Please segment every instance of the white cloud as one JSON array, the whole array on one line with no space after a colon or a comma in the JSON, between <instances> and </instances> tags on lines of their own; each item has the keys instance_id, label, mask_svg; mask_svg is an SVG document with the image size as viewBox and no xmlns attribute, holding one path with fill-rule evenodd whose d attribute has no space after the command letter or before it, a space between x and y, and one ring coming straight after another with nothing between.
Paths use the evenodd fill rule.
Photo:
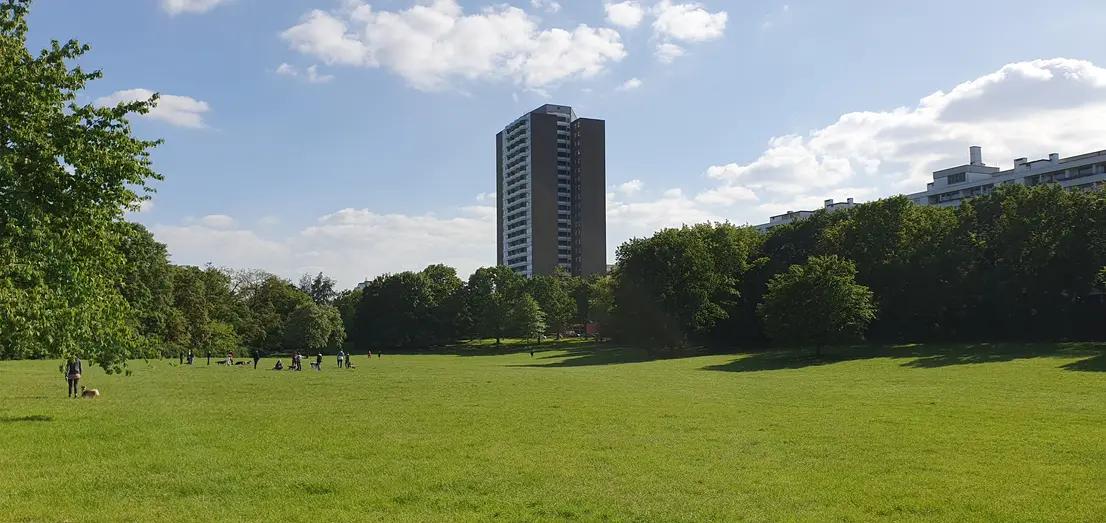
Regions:
<instances>
[{"instance_id":1,"label":"white cloud","mask_svg":"<svg viewBox=\"0 0 1106 523\"><path fill-rule=\"evenodd\" d=\"M382 214L365 209L344 209L318 218L315 223L279 240L217 220L209 224L208 217L187 225L156 225L151 228L158 240L166 243L175 263L200 265L210 262L218 265L236 267L261 267L287 277L293 277L305 272L321 270L334 277L344 286L351 286L366 278L389 272L420 269L432 263L445 263L457 268L463 278L480 266L495 265L495 227L496 211L494 206L471 206L462 208L457 216Z\"/></svg>"},{"instance_id":2,"label":"white cloud","mask_svg":"<svg viewBox=\"0 0 1106 523\"><path fill-rule=\"evenodd\" d=\"M214 214L205 216L199 219L198 223L206 227L217 229L230 229L236 226L236 222L231 216L220 214Z\"/></svg>"},{"instance_id":3,"label":"white cloud","mask_svg":"<svg viewBox=\"0 0 1106 523\"><path fill-rule=\"evenodd\" d=\"M185 96L161 94L155 107L151 109L145 117L166 122L176 126L192 128L202 128L206 126L203 120L203 115L211 110L207 102L201 101ZM98 99L93 103L98 106L113 106L120 103L147 100L155 94L152 90L139 88L119 91Z\"/></svg>"},{"instance_id":4,"label":"white cloud","mask_svg":"<svg viewBox=\"0 0 1106 523\"><path fill-rule=\"evenodd\" d=\"M700 4L694 2L690 3L674 4L669 0L662 0L651 10L655 17L653 25L654 31L659 37L670 40L688 42L701 42L720 38L724 35L728 14L724 11L713 13L709 12Z\"/></svg>"},{"instance_id":5,"label":"white cloud","mask_svg":"<svg viewBox=\"0 0 1106 523\"><path fill-rule=\"evenodd\" d=\"M496 192L489 192L485 193L479 193L475 196L475 200L482 203L491 202L495 202L497 196Z\"/></svg>"},{"instance_id":6,"label":"white cloud","mask_svg":"<svg viewBox=\"0 0 1106 523\"><path fill-rule=\"evenodd\" d=\"M571 79L591 77L603 71L609 63L622 60L626 55L620 36L614 29L590 27L582 24L571 30L557 28L539 29L538 20L517 7L502 5L486 8L478 14L466 14L456 0L434 0L399 11L377 11L367 4L353 2L340 12L312 11L298 24L283 32L282 37L293 50L316 57L329 65L384 68L402 77L411 85L421 90L445 89L457 82L508 79L528 89L537 89Z\"/></svg>"},{"instance_id":7,"label":"white cloud","mask_svg":"<svg viewBox=\"0 0 1106 523\"><path fill-rule=\"evenodd\" d=\"M654 202L621 203L613 209L621 213L618 220L635 223L638 231L659 221L645 213L629 214L623 209L659 207L669 218L661 221L695 221L695 217L720 216L738 223L763 223L772 215L792 210L820 208L823 199L855 197L858 201L924 190L934 171L967 163L967 150L970 145L983 145L986 163L1010 169L1014 157L1042 158L1052 151L1068 155L1106 149L1106 70L1089 62L1062 58L1009 64L999 70L925 97L912 106L885 110L843 114L833 123L804 135L792 134L771 138L766 149L752 160L709 166L705 176L715 184L689 199L673 192Z\"/></svg>"},{"instance_id":8,"label":"white cloud","mask_svg":"<svg viewBox=\"0 0 1106 523\"><path fill-rule=\"evenodd\" d=\"M195 13L197 14L206 12L218 6L227 2L229 0L162 0L161 4L163 9L171 15L175 15L183 13Z\"/></svg>"},{"instance_id":9,"label":"white cloud","mask_svg":"<svg viewBox=\"0 0 1106 523\"><path fill-rule=\"evenodd\" d=\"M560 11L562 7L560 3L554 0L531 0L531 6L536 9L542 10L548 13L556 13Z\"/></svg>"},{"instance_id":10,"label":"white cloud","mask_svg":"<svg viewBox=\"0 0 1106 523\"><path fill-rule=\"evenodd\" d=\"M638 179L634 179L627 182L625 182L617 186L617 191L622 194L627 196L631 196L640 192L644 185L642 181Z\"/></svg>"},{"instance_id":11,"label":"white cloud","mask_svg":"<svg viewBox=\"0 0 1106 523\"><path fill-rule=\"evenodd\" d=\"M655 55L659 62L666 64L669 64L685 54L685 50L678 45L666 42L658 44L655 53Z\"/></svg>"},{"instance_id":12,"label":"white cloud","mask_svg":"<svg viewBox=\"0 0 1106 523\"><path fill-rule=\"evenodd\" d=\"M153 199L148 199L140 202L139 204L138 213L147 213L153 210L155 206Z\"/></svg>"},{"instance_id":13,"label":"white cloud","mask_svg":"<svg viewBox=\"0 0 1106 523\"><path fill-rule=\"evenodd\" d=\"M275 72L280 75L292 77L301 77L305 82L318 84L327 83L334 79L333 75L318 73L318 65L312 65L306 68L302 74L296 67L286 63L282 63L276 68Z\"/></svg>"},{"instance_id":14,"label":"white cloud","mask_svg":"<svg viewBox=\"0 0 1106 523\"><path fill-rule=\"evenodd\" d=\"M643 82L639 79L635 77L628 80L618 87L617 90L622 91L626 91L633 90L639 88L643 85Z\"/></svg>"},{"instance_id":15,"label":"white cloud","mask_svg":"<svg viewBox=\"0 0 1106 523\"><path fill-rule=\"evenodd\" d=\"M614 3L606 2L604 6L608 23L625 28L634 28L638 26L644 18L645 10L639 2L630 0Z\"/></svg>"}]
</instances>

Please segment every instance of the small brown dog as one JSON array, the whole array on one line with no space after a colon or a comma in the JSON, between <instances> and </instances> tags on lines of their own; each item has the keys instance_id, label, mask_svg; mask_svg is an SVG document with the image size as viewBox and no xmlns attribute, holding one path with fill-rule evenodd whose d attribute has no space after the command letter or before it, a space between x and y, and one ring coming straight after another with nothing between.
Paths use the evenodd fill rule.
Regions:
<instances>
[{"instance_id":1,"label":"small brown dog","mask_svg":"<svg viewBox=\"0 0 1106 523\"><path fill-rule=\"evenodd\" d=\"M84 398L92 399L100 396L100 393L98 389L88 389L87 390L85 386L81 386L81 397Z\"/></svg>"}]
</instances>

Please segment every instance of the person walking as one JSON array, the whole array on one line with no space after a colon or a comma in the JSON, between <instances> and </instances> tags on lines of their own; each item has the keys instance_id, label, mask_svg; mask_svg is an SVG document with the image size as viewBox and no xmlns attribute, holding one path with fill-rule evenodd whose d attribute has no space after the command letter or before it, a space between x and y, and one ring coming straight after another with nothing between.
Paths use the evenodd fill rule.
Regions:
<instances>
[{"instance_id":1,"label":"person walking","mask_svg":"<svg viewBox=\"0 0 1106 523\"><path fill-rule=\"evenodd\" d=\"M260 352L259 350L255 349L252 354L253 358L253 365L254 369L256 369L259 361L261 359Z\"/></svg>"},{"instance_id":2,"label":"person walking","mask_svg":"<svg viewBox=\"0 0 1106 523\"><path fill-rule=\"evenodd\" d=\"M210 351L211 350L207 351L207 365L210 365L211 363L211 355Z\"/></svg>"},{"instance_id":3,"label":"person walking","mask_svg":"<svg viewBox=\"0 0 1106 523\"><path fill-rule=\"evenodd\" d=\"M317 352L316 363L316 369L317 371L321 371L321 370L322 355L320 351L318 354Z\"/></svg>"},{"instance_id":4,"label":"person walking","mask_svg":"<svg viewBox=\"0 0 1106 523\"><path fill-rule=\"evenodd\" d=\"M179 361L180 365L183 365L184 363L184 355L183 351L178 351Z\"/></svg>"},{"instance_id":5,"label":"person walking","mask_svg":"<svg viewBox=\"0 0 1106 523\"><path fill-rule=\"evenodd\" d=\"M343 350L339 350L338 354L337 355L337 365L339 369L345 368L344 367L345 354Z\"/></svg>"},{"instance_id":6,"label":"person walking","mask_svg":"<svg viewBox=\"0 0 1106 523\"><path fill-rule=\"evenodd\" d=\"M345 368L349 369L352 368L352 353L347 353L346 356L345 364Z\"/></svg>"},{"instance_id":7,"label":"person walking","mask_svg":"<svg viewBox=\"0 0 1106 523\"><path fill-rule=\"evenodd\" d=\"M81 360L75 356L70 356L65 366L65 376L68 383L68 391L69 397L75 398L79 398L80 394L78 384L83 370Z\"/></svg>"},{"instance_id":8,"label":"person walking","mask_svg":"<svg viewBox=\"0 0 1106 523\"><path fill-rule=\"evenodd\" d=\"M188 365L193 365L194 361L194 354L191 348L188 352L187 361Z\"/></svg>"}]
</instances>

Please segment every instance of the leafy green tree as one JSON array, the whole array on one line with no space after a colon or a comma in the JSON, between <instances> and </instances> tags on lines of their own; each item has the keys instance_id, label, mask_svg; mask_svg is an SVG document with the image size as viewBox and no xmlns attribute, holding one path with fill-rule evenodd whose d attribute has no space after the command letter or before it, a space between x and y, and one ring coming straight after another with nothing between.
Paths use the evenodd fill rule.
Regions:
<instances>
[{"instance_id":1,"label":"leafy green tree","mask_svg":"<svg viewBox=\"0 0 1106 523\"><path fill-rule=\"evenodd\" d=\"M948 297L955 294L960 284L960 276L954 256L956 217L953 209L917 205L905 197L899 196L858 206L825 229L823 251L852 260L857 266L858 282L870 288L878 299L879 320L873 324L870 337L886 341L901 340L920 340L940 338L949 327L946 320L950 303Z\"/></svg>"},{"instance_id":2,"label":"leafy green tree","mask_svg":"<svg viewBox=\"0 0 1106 523\"><path fill-rule=\"evenodd\" d=\"M118 249L124 258L121 270L120 292L131 308L137 331L144 339L148 353L162 350L166 344L177 344L181 343L179 327L173 323L178 320L173 306L174 298L172 281L173 271L169 262L165 245L157 242L144 226L132 223L121 223Z\"/></svg>"},{"instance_id":3,"label":"leafy green tree","mask_svg":"<svg viewBox=\"0 0 1106 523\"><path fill-rule=\"evenodd\" d=\"M562 269L558 269L553 275L538 275L529 280L529 293L537 302L546 317L547 327L558 340L569 327L577 311L577 304L571 292L575 286L572 277Z\"/></svg>"},{"instance_id":4,"label":"leafy green tree","mask_svg":"<svg viewBox=\"0 0 1106 523\"><path fill-rule=\"evenodd\" d=\"M599 329L596 334L597 339L602 339L605 333L616 332L615 317L614 287L615 279L607 274L591 281L589 285L587 309L588 313L585 323L597 323Z\"/></svg>"},{"instance_id":5,"label":"leafy green tree","mask_svg":"<svg viewBox=\"0 0 1106 523\"><path fill-rule=\"evenodd\" d=\"M241 345L241 338L233 326L228 323L216 321L211 323L208 327L209 335L207 346L202 349L217 355L223 355L238 352Z\"/></svg>"},{"instance_id":6,"label":"leafy green tree","mask_svg":"<svg viewBox=\"0 0 1106 523\"><path fill-rule=\"evenodd\" d=\"M694 343L707 343L717 340L719 329L740 318L740 282L754 262L762 237L752 228L721 224L702 224L697 226L663 230L648 238L631 240L618 248L618 263L613 274L616 281L614 296L617 324L627 327L621 332L627 339L652 347L679 348Z\"/></svg>"},{"instance_id":7,"label":"leafy green tree","mask_svg":"<svg viewBox=\"0 0 1106 523\"><path fill-rule=\"evenodd\" d=\"M512 315L525 295L525 278L507 267L480 268L471 275L465 289L467 296L468 308L472 318L474 330L477 336L496 339L496 345L500 344L503 337L511 335L514 331L515 324L512 323Z\"/></svg>"},{"instance_id":8,"label":"leafy green tree","mask_svg":"<svg viewBox=\"0 0 1106 523\"><path fill-rule=\"evenodd\" d=\"M250 298L244 303L251 312L251 318L243 333L245 343L250 347L267 352L276 351L286 347L285 342L288 338L286 332L292 314L303 306L314 303L312 298L298 289L288 281L275 276L269 276L250 293Z\"/></svg>"},{"instance_id":9,"label":"leafy green tree","mask_svg":"<svg viewBox=\"0 0 1106 523\"><path fill-rule=\"evenodd\" d=\"M852 262L835 256L813 256L804 265L793 265L785 272L774 277L769 281L764 303L758 309L770 338L781 344L812 345L819 356L823 347L861 340L876 313L872 292L866 287L856 283L856 268Z\"/></svg>"},{"instance_id":10,"label":"leafy green tree","mask_svg":"<svg viewBox=\"0 0 1106 523\"><path fill-rule=\"evenodd\" d=\"M355 327L357 315L357 309L363 295L362 289L340 291L334 299L333 305L339 312L343 321L344 331L352 337Z\"/></svg>"},{"instance_id":11,"label":"leafy green tree","mask_svg":"<svg viewBox=\"0 0 1106 523\"><path fill-rule=\"evenodd\" d=\"M79 60L90 48L74 40L54 43L36 55L26 48L28 0L3 0L0 4L0 312L0 357L63 357L74 354L97 363L110 372L122 370L126 360L141 344L130 307L120 290L124 257L116 251L124 210L137 208L149 180L161 179L150 167L149 151L157 142L134 139L126 115L147 113L157 99L101 108L77 102L89 82L102 77L100 71L88 72L69 63Z\"/></svg>"},{"instance_id":12,"label":"leafy green tree","mask_svg":"<svg viewBox=\"0 0 1106 523\"><path fill-rule=\"evenodd\" d=\"M318 305L313 302L301 305L294 310L288 320L284 335L284 346L290 349L303 349L314 352L336 347L344 341L345 337L340 314L334 307L326 305Z\"/></svg>"},{"instance_id":13,"label":"leafy green tree","mask_svg":"<svg viewBox=\"0 0 1106 523\"><path fill-rule=\"evenodd\" d=\"M461 280L457 277L454 269L441 265L431 265L422 271L383 275L371 281L362 291L362 297L357 307L353 333L354 342L359 348L370 350L375 347L411 347L422 348L438 345L456 340L459 326Z\"/></svg>"},{"instance_id":14,"label":"leafy green tree","mask_svg":"<svg viewBox=\"0 0 1106 523\"><path fill-rule=\"evenodd\" d=\"M523 294L511 312L511 330L518 333L525 338L534 339L541 344L541 337L547 331L546 316L536 299L527 294Z\"/></svg>"},{"instance_id":15,"label":"leafy green tree","mask_svg":"<svg viewBox=\"0 0 1106 523\"><path fill-rule=\"evenodd\" d=\"M300 291L310 296L317 305L330 304L337 294L335 290L336 282L319 271L318 275L312 276L306 273L301 277L297 286Z\"/></svg>"}]
</instances>

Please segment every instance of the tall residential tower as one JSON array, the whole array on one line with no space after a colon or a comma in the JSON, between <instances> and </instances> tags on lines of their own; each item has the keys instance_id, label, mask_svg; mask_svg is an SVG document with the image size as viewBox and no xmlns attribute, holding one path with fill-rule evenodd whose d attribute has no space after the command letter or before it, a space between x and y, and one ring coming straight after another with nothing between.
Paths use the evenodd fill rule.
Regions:
<instances>
[{"instance_id":1,"label":"tall residential tower","mask_svg":"<svg viewBox=\"0 0 1106 523\"><path fill-rule=\"evenodd\" d=\"M511 122L496 136L497 164L497 262L527 276L550 274L559 266L574 275L600 274L606 272L605 179L605 121L577 117L571 106L545 105Z\"/></svg>"}]
</instances>

